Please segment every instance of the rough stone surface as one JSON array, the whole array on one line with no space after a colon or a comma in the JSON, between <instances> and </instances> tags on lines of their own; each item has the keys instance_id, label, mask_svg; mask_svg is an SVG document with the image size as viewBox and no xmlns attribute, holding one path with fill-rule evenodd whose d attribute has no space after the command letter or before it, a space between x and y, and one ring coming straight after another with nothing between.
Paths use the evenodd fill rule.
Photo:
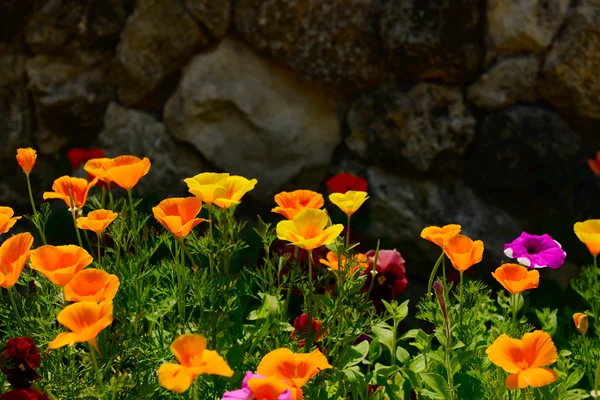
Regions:
<instances>
[{"instance_id":1,"label":"rough stone surface","mask_svg":"<svg viewBox=\"0 0 600 400\"><path fill-rule=\"evenodd\" d=\"M468 88L467 95L468 100L475 105L480 108L488 110L502 108L515 104L518 100L532 100L536 98L535 90L539 69L539 62L536 56L530 55L520 57L508 58L501 61L484 74Z\"/></svg>"},{"instance_id":2,"label":"rough stone surface","mask_svg":"<svg viewBox=\"0 0 600 400\"><path fill-rule=\"evenodd\" d=\"M104 112L108 103L114 96L114 89L106 83L110 68L110 63L91 67L87 65L75 63L74 60L42 55L27 60L26 67L29 83L28 88L34 97L38 122L39 150L44 153L55 153L72 138L86 135L93 138L100 130L102 125Z\"/></svg>"},{"instance_id":3,"label":"rough stone surface","mask_svg":"<svg viewBox=\"0 0 600 400\"><path fill-rule=\"evenodd\" d=\"M504 54L517 54L526 51L537 53L544 51L549 46L560 27L566 14L571 0L487 0L487 13L488 43L493 52Z\"/></svg>"},{"instance_id":4,"label":"rough stone surface","mask_svg":"<svg viewBox=\"0 0 600 400\"><path fill-rule=\"evenodd\" d=\"M12 42L20 33L23 29L30 14L33 9L33 1L15 0L3 0L0 4L0 41Z\"/></svg>"},{"instance_id":5,"label":"rough stone surface","mask_svg":"<svg viewBox=\"0 0 600 400\"><path fill-rule=\"evenodd\" d=\"M141 101L158 86L163 79L179 70L184 63L191 57L198 48L209 44L211 40L188 11L181 3L170 0L139 0L136 4L136 9L127 22L121 36L121 40L117 49L117 57L123 68L124 74L120 79L119 99L126 104L135 104ZM197 3L191 0L188 6Z\"/></svg>"},{"instance_id":6,"label":"rough stone surface","mask_svg":"<svg viewBox=\"0 0 600 400\"><path fill-rule=\"evenodd\" d=\"M398 80L405 82L414 82L418 80L439 80L450 82L469 79L476 74L481 56L480 24L479 11L482 4L481 0L389 0L386 4L381 15L381 36L384 44L386 57L394 74Z\"/></svg>"},{"instance_id":7,"label":"rough stone surface","mask_svg":"<svg viewBox=\"0 0 600 400\"><path fill-rule=\"evenodd\" d=\"M527 106L517 106L488 115L483 121L481 128L467 156L467 170L472 172L469 176L469 181L481 187L489 187L497 189L526 187L537 184L543 176L550 176L554 172L566 168L580 147L580 138L558 114L539 108Z\"/></svg>"},{"instance_id":8,"label":"rough stone surface","mask_svg":"<svg viewBox=\"0 0 600 400\"><path fill-rule=\"evenodd\" d=\"M185 5L189 12L197 21L207 28L214 37L223 37L226 33L231 23L231 18L233 7L232 0L221 0L217 1L211 0L185 0Z\"/></svg>"},{"instance_id":9,"label":"rough stone surface","mask_svg":"<svg viewBox=\"0 0 600 400\"><path fill-rule=\"evenodd\" d=\"M250 45L271 57L294 68L308 78L322 81L365 85L379 80L383 73L380 41L375 23L378 9L376 0L239 0L235 7L235 28Z\"/></svg>"},{"instance_id":10,"label":"rough stone surface","mask_svg":"<svg viewBox=\"0 0 600 400\"><path fill-rule=\"evenodd\" d=\"M177 91L168 102L165 109L165 121L169 130L176 138L190 143L211 162L228 172L258 179L260 189L254 192L267 198L290 179L310 170L312 180L320 182L325 173L314 173L316 169L324 168L329 164L332 153L340 140L339 127L335 112L321 90L310 85L287 71L265 62L242 44L231 39L225 39L214 50L195 56L185 70Z\"/></svg>"},{"instance_id":11,"label":"rough stone surface","mask_svg":"<svg viewBox=\"0 0 600 400\"><path fill-rule=\"evenodd\" d=\"M9 159L15 156L17 148L27 145L31 139L30 113L29 108L25 83L25 72L24 68L25 60L25 55L22 53L14 53L10 52L0 56L0 95L0 136L2 139L2 146L0 146L0 159Z\"/></svg>"},{"instance_id":12,"label":"rough stone surface","mask_svg":"<svg viewBox=\"0 0 600 400\"><path fill-rule=\"evenodd\" d=\"M26 33L27 42L35 53L41 53L74 58L80 63L95 64L110 56L118 40L129 11L130 0L47 0L34 13L27 26Z\"/></svg>"},{"instance_id":13,"label":"rough stone surface","mask_svg":"<svg viewBox=\"0 0 600 400\"><path fill-rule=\"evenodd\" d=\"M555 42L546 58L543 68L542 82L540 89L544 97L566 113L591 118L600 119L600 57L600 3L586 0L572 13L566 22L565 28Z\"/></svg>"},{"instance_id":14,"label":"rough stone surface","mask_svg":"<svg viewBox=\"0 0 600 400\"><path fill-rule=\"evenodd\" d=\"M407 92L396 90L380 90L364 95L354 102L347 116L348 125L351 133L346 139L346 143L350 150L361 158L388 168L393 167L400 170L407 165L416 170L425 171L430 169L438 156L443 153L463 154L475 134L475 120L465 106L460 89L434 84L421 83Z\"/></svg>"},{"instance_id":15,"label":"rough stone surface","mask_svg":"<svg viewBox=\"0 0 600 400\"><path fill-rule=\"evenodd\" d=\"M124 154L134 154L139 157L147 157L151 160L152 166L149 174L145 176L135 188L138 195L161 200L167 197L185 196L187 189L183 182L184 178L192 176L205 170L198 153L185 144L175 141L168 133L164 124L158 121L149 114L125 107L113 102L109 104L105 116L105 126L98 138L98 146L105 150L109 158Z\"/></svg>"},{"instance_id":16,"label":"rough stone surface","mask_svg":"<svg viewBox=\"0 0 600 400\"><path fill-rule=\"evenodd\" d=\"M369 228L369 236L382 239L382 243L393 243L402 253L407 262L407 271L424 279L428 278L432 266L439 255L439 248L420 237L421 230L427 226L454 223L462 225L462 232L475 240L480 238L485 244L484 264L499 266L500 261L507 258L503 255L503 244L510 238L518 236L521 231L518 222L506 212L485 203L475 192L460 181L455 180L443 182L407 178L390 174L376 167L369 167L367 176L370 196L369 203L372 213L372 222Z\"/></svg>"}]
</instances>

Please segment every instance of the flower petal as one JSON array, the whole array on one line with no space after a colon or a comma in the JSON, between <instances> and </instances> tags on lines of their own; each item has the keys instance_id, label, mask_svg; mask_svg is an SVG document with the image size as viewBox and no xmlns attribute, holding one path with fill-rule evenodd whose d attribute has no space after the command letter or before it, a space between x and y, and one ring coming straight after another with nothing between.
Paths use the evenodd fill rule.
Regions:
<instances>
[{"instance_id":1,"label":"flower petal","mask_svg":"<svg viewBox=\"0 0 600 400\"><path fill-rule=\"evenodd\" d=\"M168 363L161 365L158 370L158 377L160 385L164 387L165 389L173 391L180 394L188 390L195 378L195 375L190 372L188 368L178 364Z\"/></svg>"},{"instance_id":2,"label":"flower petal","mask_svg":"<svg viewBox=\"0 0 600 400\"><path fill-rule=\"evenodd\" d=\"M558 358L557 350L550 335L546 332L539 330L533 332L527 333L523 336L523 345L522 347L524 360L526 361L530 368L542 367L554 363Z\"/></svg>"},{"instance_id":3,"label":"flower petal","mask_svg":"<svg viewBox=\"0 0 600 400\"><path fill-rule=\"evenodd\" d=\"M486 351L489 359L492 363L502 368L507 372L512 373L519 373L522 369L519 364L522 360L521 340L513 339L502 333Z\"/></svg>"}]
</instances>

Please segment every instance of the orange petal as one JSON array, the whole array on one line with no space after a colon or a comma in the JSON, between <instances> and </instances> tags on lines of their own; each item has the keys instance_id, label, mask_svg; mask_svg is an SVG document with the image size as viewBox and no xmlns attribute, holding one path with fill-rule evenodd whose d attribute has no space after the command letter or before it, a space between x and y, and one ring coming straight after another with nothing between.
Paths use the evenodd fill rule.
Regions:
<instances>
[{"instance_id":1,"label":"orange petal","mask_svg":"<svg viewBox=\"0 0 600 400\"><path fill-rule=\"evenodd\" d=\"M274 376L279 378L289 384L293 384L296 373L296 363L293 352L285 348L281 348L270 352L264 356L257 368L257 373L264 376Z\"/></svg>"},{"instance_id":2,"label":"orange petal","mask_svg":"<svg viewBox=\"0 0 600 400\"><path fill-rule=\"evenodd\" d=\"M280 394L288 390L289 386L279 379L275 377L266 377L264 378L251 378L247 383L255 399L268 400L277 400Z\"/></svg>"},{"instance_id":3,"label":"orange petal","mask_svg":"<svg viewBox=\"0 0 600 400\"><path fill-rule=\"evenodd\" d=\"M294 357L297 365L296 372L296 377L294 381L296 387L302 387L313 377L322 370L332 368L332 367L328 362L325 356L317 348L308 354L295 354Z\"/></svg>"},{"instance_id":4,"label":"orange petal","mask_svg":"<svg viewBox=\"0 0 600 400\"><path fill-rule=\"evenodd\" d=\"M554 370L547 368L530 368L519 373L513 374L508 377L506 381L507 388L511 390L527 388L528 386L537 387L545 386L556 381L558 377L556 372Z\"/></svg>"},{"instance_id":5,"label":"orange petal","mask_svg":"<svg viewBox=\"0 0 600 400\"><path fill-rule=\"evenodd\" d=\"M522 369L520 364L523 358L523 354L521 348L521 341L517 339L513 339L502 333L486 351L489 359L492 363L502 368L507 372L512 373L520 372Z\"/></svg>"},{"instance_id":6,"label":"orange petal","mask_svg":"<svg viewBox=\"0 0 600 400\"><path fill-rule=\"evenodd\" d=\"M175 339L171 345L170 348L172 352L181 365L188 366L188 367L192 366L194 360L201 360L206 348L206 339L200 335L192 334L183 334Z\"/></svg>"},{"instance_id":7,"label":"orange petal","mask_svg":"<svg viewBox=\"0 0 600 400\"><path fill-rule=\"evenodd\" d=\"M181 365L171 363L167 363L160 366L158 370L158 377L160 385L166 389L181 394L188 390L196 376L189 371L189 369Z\"/></svg>"},{"instance_id":8,"label":"orange petal","mask_svg":"<svg viewBox=\"0 0 600 400\"><path fill-rule=\"evenodd\" d=\"M76 335L70 332L66 332L64 333L60 333L53 341L49 343L48 347L52 349L56 349L62 347L66 345L70 345L76 343L75 338Z\"/></svg>"},{"instance_id":9,"label":"orange petal","mask_svg":"<svg viewBox=\"0 0 600 400\"><path fill-rule=\"evenodd\" d=\"M523 343L522 347L524 360L526 361L530 368L542 367L554 363L558 358L557 350L550 335L546 332L539 330L530 333L526 333L523 337Z\"/></svg>"},{"instance_id":10,"label":"orange petal","mask_svg":"<svg viewBox=\"0 0 600 400\"><path fill-rule=\"evenodd\" d=\"M192 362L193 366L189 369L196 374L208 374L229 377L233 376L234 372L229 366L227 362L215 351L211 350L204 350L200 359L199 357Z\"/></svg>"}]
</instances>

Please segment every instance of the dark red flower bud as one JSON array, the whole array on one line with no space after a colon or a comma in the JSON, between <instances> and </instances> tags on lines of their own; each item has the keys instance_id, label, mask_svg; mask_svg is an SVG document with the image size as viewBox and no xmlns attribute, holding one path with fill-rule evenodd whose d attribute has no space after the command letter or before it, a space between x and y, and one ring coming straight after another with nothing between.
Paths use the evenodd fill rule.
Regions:
<instances>
[{"instance_id":1,"label":"dark red flower bud","mask_svg":"<svg viewBox=\"0 0 600 400\"><path fill-rule=\"evenodd\" d=\"M1 395L0 396L0 400L50 400L48 396L34 389L28 388L30 389L15 389Z\"/></svg>"},{"instance_id":2,"label":"dark red flower bud","mask_svg":"<svg viewBox=\"0 0 600 400\"><path fill-rule=\"evenodd\" d=\"M309 322L308 314L305 313L295 318L293 325L294 329L291 334L291 339L295 340L296 336L302 337L298 345L299 347L303 347L306 341L304 339L308 333ZM317 340L322 337L322 332L319 332L323 322L317 320L313 316L312 321L312 333L313 337L318 332Z\"/></svg>"},{"instance_id":3,"label":"dark red flower bud","mask_svg":"<svg viewBox=\"0 0 600 400\"><path fill-rule=\"evenodd\" d=\"M366 180L350 173L343 172L338 174L327 180L326 184L331 192L336 193L345 193L350 190L356 191L360 191L367 192L368 183Z\"/></svg>"}]
</instances>

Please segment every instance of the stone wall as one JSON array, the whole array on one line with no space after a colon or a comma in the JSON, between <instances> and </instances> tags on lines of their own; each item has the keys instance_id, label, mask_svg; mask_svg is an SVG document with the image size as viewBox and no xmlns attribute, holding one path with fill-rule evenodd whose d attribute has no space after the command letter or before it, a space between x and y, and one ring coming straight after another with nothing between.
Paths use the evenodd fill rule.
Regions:
<instances>
[{"instance_id":1,"label":"stone wall","mask_svg":"<svg viewBox=\"0 0 600 400\"><path fill-rule=\"evenodd\" d=\"M0 6L0 138L0 203L17 206L28 203L20 175L15 174L14 149L31 145L40 151L39 167L34 171L35 187L42 191L58 175L71 172L63 160L66 148L100 146L110 155L131 153L152 158L153 172L138 189L159 198L185 192L181 178L206 170L223 170L259 179L259 187L252 193L258 204L270 205L273 193L298 186L323 190L323 179L345 169L369 179L371 200L368 238L383 237L387 245L399 247L414 273L436 256L429 244L417 238L421 228L429 224L460 223L468 235L485 240L493 264L500 260L502 244L526 229L534 232L549 231L569 243L572 223L577 219L599 216L600 187L584 164L600 147L600 4L598 0L18 0L4 0Z\"/></svg>"}]
</instances>

